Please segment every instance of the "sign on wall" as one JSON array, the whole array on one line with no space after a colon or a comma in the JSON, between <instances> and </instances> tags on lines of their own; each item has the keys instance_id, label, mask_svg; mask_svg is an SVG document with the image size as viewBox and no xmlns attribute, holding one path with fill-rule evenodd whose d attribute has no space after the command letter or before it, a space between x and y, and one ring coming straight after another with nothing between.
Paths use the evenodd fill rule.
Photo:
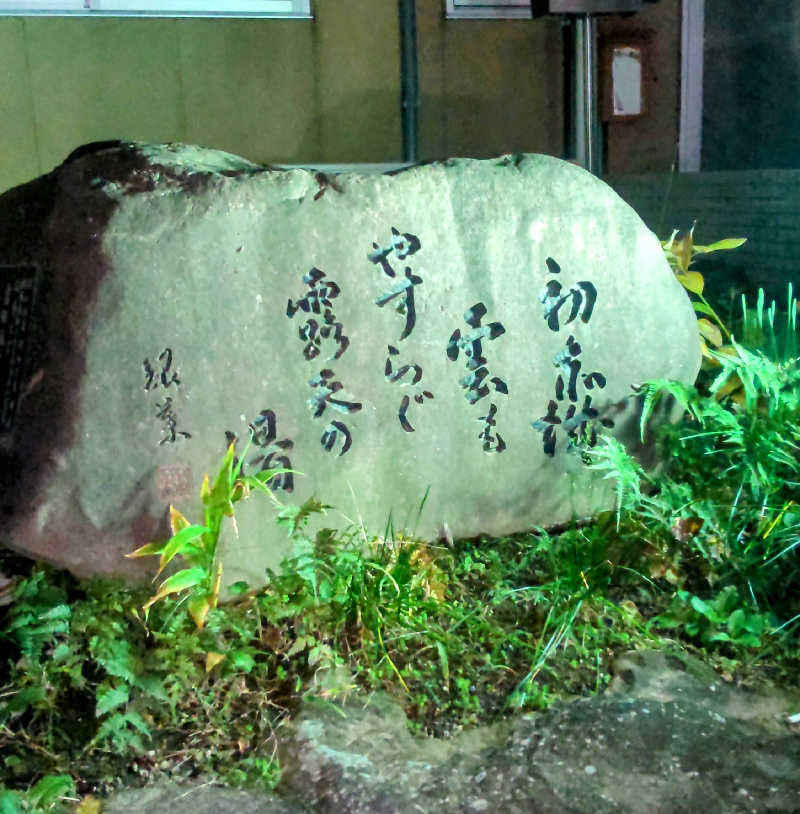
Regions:
<instances>
[{"instance_id":1,"label":"sign on wall","mask_svg":"<svg viewBox=\"0 0 800 814\"><path fill-rule=\"evenodd\" d=\"M37 272L36 266L0 266L0 433L9 432L13 427L17 409L22 393L23 380L28 368L27 359L28 339L32 313L35 303Z\"/></svg>"}]
</instances>

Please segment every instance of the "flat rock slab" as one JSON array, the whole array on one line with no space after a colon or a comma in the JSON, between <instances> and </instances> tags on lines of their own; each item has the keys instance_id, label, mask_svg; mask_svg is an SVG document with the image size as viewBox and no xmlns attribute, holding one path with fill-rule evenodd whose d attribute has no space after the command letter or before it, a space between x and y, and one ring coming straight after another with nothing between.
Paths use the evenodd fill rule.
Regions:
<instances>
[{"instance_id":1,"label":"flat rock slab","mask_svg":"<svg viewBox=\"0 0 800 814\"><path fill-rule=\"evenodd\" d=\"M652 377L694 381L700 358L694 314L655 237L608 186L577 167L543 155L506 156L489 161L455 159L382 176L268 170L226 154L191 147L115 143L83 148L52 173L0 197L0 278L15 317L3 343L6 524L12 547L84 574L141 570L121 555L166 531L166 509L171 502L197 523L201 476L214 472L229 441L237 438L249 473L282 465L304 474L282 475L271 483L279 500L300 503L314 494L337 509L324 522L337 527L364 525L372 535L405 528L424 538L505 534L591 515L613 504L611 485L586 468L579 449L607 431L631 442L639 433L632 387ZM239 503L239 539L224 544L225 578L256 583L290 551L268 500Z\"/></svg>"},{"instance_id":2,"label":"flat rock slab","mask_svg":"<svg viewBox=\"0 0 800 814\"><path fill-rule=\"evenodd\" d=\"M170 782L163 782L139 789L127 789L117 793L103 803L102 814L311 814L310 810L298 803L288 803L272 796L246 790L233 789L207 784L194 783L181 785Z\"/></svg>"},{"instance_id":3,"label":"flat rock slab","mask_svg":"<svg viewBox=\"0 0 800 814\"><path fill-rule=\"evenodd\" d=\"M411 736L401 705L384 695L352 696L344 702L308 701L288 730L278 731L282 777L277 796L249 792L237 810L263 814L291 814L302 811L329 814L470 814L477 811L516 814L737 814L800 812L800 739L788 716L800 706L800 697L777 692L757 693L731 687L698 661L646 651L626 654L617 661L615 682L605 694L556 705L544 713L522 715L491 727L481 727L444 740ZM126 792L113 796L103 810L111 814L145 811L196 814L219 790L190 787ZM146 809L139 805L144 796L159 802Z\"/></svg>"}]
</instances>

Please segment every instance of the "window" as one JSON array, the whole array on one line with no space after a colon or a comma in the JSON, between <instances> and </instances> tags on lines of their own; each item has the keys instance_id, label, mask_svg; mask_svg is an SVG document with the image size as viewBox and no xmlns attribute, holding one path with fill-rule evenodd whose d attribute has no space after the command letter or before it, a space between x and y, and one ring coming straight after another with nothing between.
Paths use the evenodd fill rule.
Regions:
<instances>
[{"instance_id":1,"label":"window","mask_svg":"<svg viewBox=\"0 0 800 814\"><path fill-rule=\"evenodd\" d=\"M312 18L310 0L0 0L0 16L23 15L79 15L92 16L201 17L245 17Z\"/></svg>"},{"instance_id":2,"label":"window","mask_svg":"<svg viewBox=\"0 0 800 814\"><path fill-rule=\"evenodd\" d=\"M466 19L531 18L531 0L446 0L446 18L451 19Z\"/></svg>"}]
</instances>

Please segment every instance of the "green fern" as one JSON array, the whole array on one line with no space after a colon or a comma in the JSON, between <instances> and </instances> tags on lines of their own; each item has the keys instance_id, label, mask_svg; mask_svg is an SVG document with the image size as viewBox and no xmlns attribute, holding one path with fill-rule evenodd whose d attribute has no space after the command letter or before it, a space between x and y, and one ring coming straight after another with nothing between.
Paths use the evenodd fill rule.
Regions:
<instances>
[{"instance_id":1,"label":"green fern","mask_svg":"<svg viewBox=\"0 0 800 814\"><path fill-rule=\"evenodd\" d=\"M141 716L134 709L123 712L118 712L104 720L90 746L104 742L109 742L113 749L122 753L132 750L140 754L144 752L146 748L142 739L142 735L149 739L152 737L149 728Z\"/></svg>"},{"instance_id":2,"label":"green fern","mask_svg":"<svg viewBox=\"0 0 800 814\"><path fill-rule=\"evenodd\" d=\"M787 406L793 409L798 408L798 385L800 385L800 371L797 366L797 358L780 361L772 359L760 351L750 351L732 339L732 344L736 351L736 355L723 354L710 352L720 363L723 368L710 387L710 392L715 395L725 386L731 377L737 376L743 385L746 404L748 408L755 408L761 398L767 396L770 415L780 406Z\"/></svg>"},{"instance_id":3,"label":"green fern","mask_svg":"<svg viewBox=\"0 0 800 814\"><path fill-rule=\"evenodd\" d=\"M39 814L39 812L51 812L64 810L59 801L65 798L75 799L76 793L75 783L71 775L46 775L26 791L14 791L6 789L0 784L0 814Z\"/></svg>"},{"instance_id":4,"label":"green fern","mask_svg":"<svg viewBox=\"0 0 800 814\"><path fill-rule=\"evenodd\" d=\"M596 447L586 450L591 462L588 468L607 472L603 479L615 478L616 482L616 516L617 530L619 530L622 509L632 510L640 504L643 497L641 491L641 480L647 478L642 468L635 459L627 451L622 443L611 435L602 435Z\"/></svg>"},{"instance_id":5,"label":"green fern","mask_svg":"<svg viewBox=\"0 0 800 814\"><path fill-rule=\"evenodd\" d=\"M15 587L12 602L6 615L7 623L0 631L0 639L6 639L18 648L20 653L32 664L39 664L46 646L55 647L70 631L71 612L66 591L60 578L51 578L49 570L37 567Z\"/></svg>"},{"instance_id":6,"label":"green fern","mask_svg":"<svg viewBox=\"0 0 800 814\"><path fill-rule=\"evenodd\" d=\"M313 496L308 499L300 506L290 504L283 506L278 513L276 521L279 526L286 528L289 536L294 536L299 529L303 529L307 523L311 515L316 513L325 515L326 510L333 507L320 501Z\"/></svg>"},{"instance_id":7,"label":"green fern","mask_svg":"<svg viewBox=\"0 0 800 814\"><path fill-rule=\"evenodd\" d=\"M692 414L698 421L702 421L701 402L697 390L693 387L674 380L655 379L645 383L639 388L638 392L643 395L642 411L640 419L640 439L644 443L646 426L651 417L654 410L664 393L671 395L682 406L684 410Z\"/></svg>"}]
</instances>

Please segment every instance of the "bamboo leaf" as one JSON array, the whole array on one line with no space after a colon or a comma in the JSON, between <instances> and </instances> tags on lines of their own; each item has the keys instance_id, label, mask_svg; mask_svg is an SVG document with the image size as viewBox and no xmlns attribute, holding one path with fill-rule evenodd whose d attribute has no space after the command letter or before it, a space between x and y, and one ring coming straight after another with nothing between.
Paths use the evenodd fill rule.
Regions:
<instances>
[{"instance_id":1,"label":"bamboo leaf","mask_svg":"<svg viewBox=\"0 0 800 814\"><path fill-rule=\"evenodd\" d=\"M202 583L208 576L206 570L202 568L196 567L197 568L185 569L168 578L160 585L157 593L146 602L142 607L146 609L153 605L154 603L167 596L195 586Z\"/></svg>"},{"instance_id":2,"label":"bamboo leaf","mask_svg":"<svg viewBox=\"0 0 800 814\"><path fill-rule=\"evenodd\" d=\"M275 476L286 473L297 474L302 474L295 470L282 468L271 469L263 470L256 474L253 479L263 484L265 484Z\"/></svg>"},{"instance_id":3,"label":"bamboo leaf","mask_svg":"<svg viewBox=\"0 0 800 814\"><path fill-rule=\"evenodd\" d=\"M203 629L208 613L212 606L210 594L205 593L191 599L188 606L189 613L194 621L198 630Z\"/></svg>"},{"instance_id":4,"label":"bamboo leaf","mask_svg":"<svg viewBox=\"0 0 800 814\"><path fill-rule=\"evenodd\" d=\"M709 320L702 318L697 320L697 323L699 332L705 339L717 348L723 345L723 338L719 327L710 322Z\"/></svg>"},{"instance_id":5,"label":"bamboo leaf","mask_svg":"<svg viewBox=\"0 0 800 814\"><path fill-rule=\"evenodd\" d=\"M161 554L169 542L169 540L161 542L150 542L138 548L134 551L124 555L127 558L132 558L155 555Z\"/></svg>"},{"instance_id":6,"label":"bamboo leaf","mask_svg":"<svg viewBox=\"0 0 800 814\"><path fill-rule=\"evenodd\" d=\"M691 292L699 295L702 294L704 287L704 279L702 274L695 271L690 271L686 272L681 272L676 275L677 279L685 288Z\"/></svg>"},{"instance_id":7,"label":"bamboo leaf","mask_svg":"<svg viewBox=\"0 0 800 814\"><path fill-rule=\"evenodd\" d=\"M238 479L241 472L242 472L247 453L253 441L253 429L251 426L251 432L250 437L247 442L241 455L238 459L233 468L231 474L232 481Z\"/></svg>"},{"instance_id":8,"label":"bamboo leaf","mask_svg":"<svg viewBox=\"0 0 800 814\"><path fill-rule=\"evenodd\" d=\"M211 594L211 607L216 609L218 600L222 577L223 567L222 561L220 559L217 563L216 572Z\"/></svg>"},{"instance_id":9,"label":"bamboo leaf","mask_svg":"<svg viewBox=\"0 0 800 814\"><path fill-rule=\"evenodd\" d=\"M270 480L279 475L288 473L295 474L303 474L294 470L282 468L276 468L259 471L255 476L246 476L242 477L242 481L247 484L250 488L255 489L264 493L271 497L276 502L278 502L269 486L267 485Z\"/></svg>"},{"instance_id":10,"label":"bamboo leaf","mask_svg":"<svg viewBox=\"0 0 800 814\"><path fill-rule=\"evenodd\" d=\"M190 546L193 551L197 551L196 541L210 531L207 527L199 525L190 525L183 528L172 537L165 547L162 553L159 568L156 576L161 573L166 566L176 555L187 553ZM204 547L200 546L201 551Z\"/></svg>"},{"instance_id":11,"label":"bamboo leaf","mask_svg":"<svg viewBox=\"0 0 800 814\"><path fill-rule=\"evenodd\" d=\"M693 254L693 231L696 221L687 234L680 240L674 239L677 232L673 233L671 249L675 255L678 263L678 267L683 274L688 272Z\"/></svg>"},{"instance_id":12,"label":"bamboo leaf","mask_svg":"<svg viewBox=\"0 0 800 814\"><path fill-rule=\"evenodd\" d=\"M222 464L212 487L204 503L221 504L226 502L230 502L230 496L234 481L233 475L234 443L232 442L229 446L223 459Z\"/></svg>"},{"instance_id":13,"label":"bamboo leaf","mask_svg":"<svg viewBox=\"0 0 800 814\"><path fill-rule=\"evenodd\" d=\"M170 503L169 511L170 519L170 526L173 536L175 535L183 529L191 525L187 518Z\"/></svg>"},{"instance_id":14,"label":"bamboo leaf","mask_svg":"<svg viewBox=\"0 0 800 814\"><path fill-rule=\"evenodd\" d=\"M708 253L720 250L731 250L739 247L747 241L747 238L726 238L704 246L695 245L693 248L694 252L700 254Z\"/></svg>"},{"instance_id":15,"label":"bamboo leaf","mask_svg":"<svg viewBox=\"0 0 800 814\"><path fill-rule=\"evenodd\" d=\"M695 311L696 312L708 315L714 317L714 311L706 304L702 302L698 301L693 301L692 304Z\"/></svg>"}]
</instances>

